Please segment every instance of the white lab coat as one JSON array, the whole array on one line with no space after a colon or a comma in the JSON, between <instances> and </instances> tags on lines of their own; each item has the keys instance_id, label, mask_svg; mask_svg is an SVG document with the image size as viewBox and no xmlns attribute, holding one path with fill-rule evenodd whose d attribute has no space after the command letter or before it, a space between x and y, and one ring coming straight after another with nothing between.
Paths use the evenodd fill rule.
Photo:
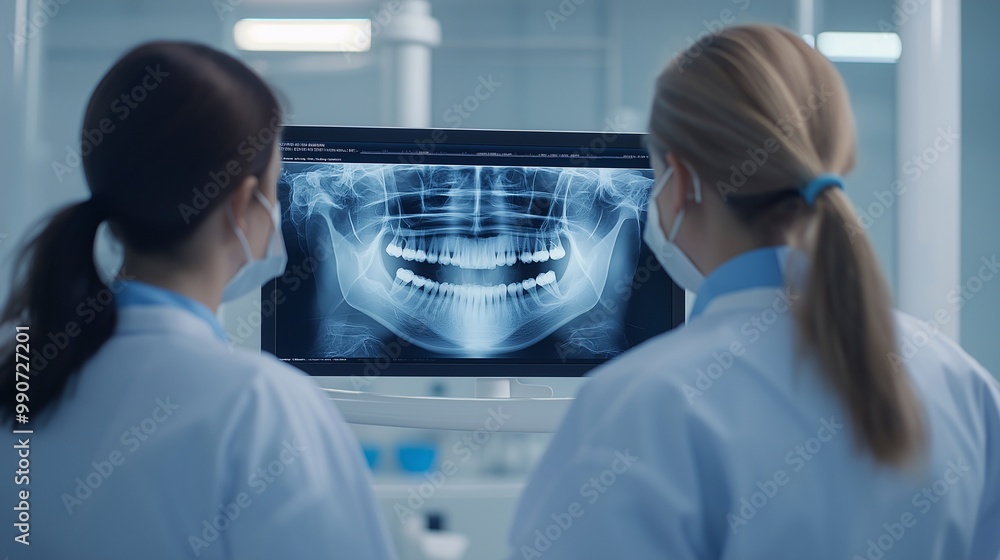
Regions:
<instances>
[{"instance_id":1,"label":"white lab coat","mask_svg":"<svg viewBox=\"0 0 1000 560\"><path fill-rule=\"evenodd\" d=\"M0 550L14 558L66 559L306 559L313 558L382 559L395 557L373 496L370 477L356 441L341 416L307 376L269 356L238 350L231 352L205 321L179 308L167 306L133 306L122 308L116 333L85 366L53 415L30 436L31 546L12 543L10 522ZM13 495L5 495L5 519L11 520Z\"/></svg>"},{"instance_id":2,"label":"white lab coat","mask_svg":"<svg viewBox=\"0 0 1000 560\"><path fill-rule=\"evenodd\" d=\"M925 467L907 475L874 464L855 444L848 416L836 395L823 384L815 362L808 355L796 362L791 342L795 322L775 288L755 288L718 296L686 326L657 338L600 369L583 388L525 490L510 532L510 558L579 559L636 559L997 560L1000 549L1000 397L997 381L956 345L940 335L930 335L914 318L897 315L902 351L929 426L930 447Z\"/></svg>"}]
</instances>

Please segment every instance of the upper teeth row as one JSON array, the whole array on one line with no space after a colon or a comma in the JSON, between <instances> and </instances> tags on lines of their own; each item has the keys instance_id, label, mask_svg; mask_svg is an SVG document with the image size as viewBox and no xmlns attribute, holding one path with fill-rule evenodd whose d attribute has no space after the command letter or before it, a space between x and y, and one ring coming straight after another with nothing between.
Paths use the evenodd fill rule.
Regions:
<instances>
[{"instance_id":1,"label":"upper teeth row","mask_svg":"<svg viewBox=\"0 0 1000 560\"><path fill-rule=\"evenodd\" d=\"M410 261L456 266L467 269L493 269L503 266L511 266L519 261L523 263L544 262L562 259L567 255L558 238L550 242L536 241L534 252L527 247L519 250L511 238L504 239L497 237L483 239L453 237L441 239L433 238L426 248L419 248L415 238L409 238L405 241L394 240L387 245L386 252L391 256Z\"/></svg>"},{"instance_id":2,"label":"upper teeth row","mask_svg":"<svg viewBox=\"0 0 1000 560\"><path fill-rule=\"evenodd\" d=\"M411 284L432 294L439 294L443 296L452 295L459 297L473 297L479 295L500 297L513 296L539 287L543 287L556 282L556 275L554 270L539 274L536 278L529 278L521 282L517 282L487 286L463 284L440 283L416 274L406 268L399 268L396 273L396 279L404 285Z\"/></svg>"}]
</instances>

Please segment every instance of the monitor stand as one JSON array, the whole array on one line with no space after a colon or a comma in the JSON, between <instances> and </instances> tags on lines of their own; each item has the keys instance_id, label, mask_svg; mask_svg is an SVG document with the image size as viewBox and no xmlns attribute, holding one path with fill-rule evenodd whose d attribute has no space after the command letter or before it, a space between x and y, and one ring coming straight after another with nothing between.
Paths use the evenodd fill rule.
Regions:
<instances>
[{"instance_id":1,"label":"monitor stand","mask_svg":"<svg viewBox=\"0 0 1000 560\"><path fill-rule=\"evenodd\" d=\"M524 384L513 378L482 378L477 380L475 397L443 397L394 395L324 388L327 397L334 401L347 423L400 427L472 431L483 430L509 432L555 432L574 397L554 397L552 387Z\"/></svg>"},{"instance_id":2,"label":"monitor stand","mask_svg":"<svg viewBox=\"0 0 1000 560\"><path fill-rule=\"evenodd\" d=\"M513 398L552 398L554 393L551 387L543 385L522 384L517 378L478 378L476 382L475 391L476 398L508 399Z\"/></svg>"}]
</instances>

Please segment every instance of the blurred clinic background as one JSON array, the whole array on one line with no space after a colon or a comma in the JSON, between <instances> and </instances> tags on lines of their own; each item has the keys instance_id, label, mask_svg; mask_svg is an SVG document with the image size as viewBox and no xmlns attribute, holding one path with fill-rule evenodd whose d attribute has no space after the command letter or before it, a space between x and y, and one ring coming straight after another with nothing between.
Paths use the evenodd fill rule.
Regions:
<instances>
[{"instance_id":1,"label":"blurred clinic background","mask_svg":"<svg viewBox=\"0 0 1000 560\"><path fill-rule=\"evenodd\" d=\"M655 75L673 55L724 24L766 21L795 29L833 60L847 82L857 122L860 160L846 187L876 248L900 307L927 320L942 308L954 319L942 327L991 372L1000 372L1000 274L989 267L1000 252L1000 187L997 180L1000 73L998 69L1000 4L994 0L395 0L386 3L363 0L4 0L0 5L0 134L0 256L4 257L0 289L7 289L11 250L37 219L63 204L87 195L76 155L85 103L102 74L128 47L153 39L189 39L229 51L257 70L283 97L291 124L603 131L644 131ZM548 435L355 426L372 468L386 516L403 558L500 558L507 525L523 480L547 445ZM331 52L283 50L282 37L266 20L291 18L331 20L345 39ZM403 395L471 396L473 379L386 379L378 379L367 389ZM550 380L558 396L572 394L581 380ZM436 466L450 458L458 469L445 475ZM351 388L344 380L322 379L325 386ZM233 312L225 311L227 328L235 328Z\"/></svg>"}]
</instances>

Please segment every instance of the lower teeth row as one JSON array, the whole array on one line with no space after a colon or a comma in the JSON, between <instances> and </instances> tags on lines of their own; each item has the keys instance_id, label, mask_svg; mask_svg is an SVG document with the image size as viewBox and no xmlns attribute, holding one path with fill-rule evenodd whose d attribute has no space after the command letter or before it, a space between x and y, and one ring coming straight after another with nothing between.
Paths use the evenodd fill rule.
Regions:
<instances>
[{"instance_id":1,"label":"lower teeth row","mask_svg":"<svg viewBox=\"0 0 1000 560\"><path fill-rule=\"evenodd\" d=\"M514 295L523 291L545 286L556 282L556 275L554 271L540 273L537 277L507 284L500 284L493 286L486 286L471 284L463 284L439 283L433 280L420 276L405 268L399 268L396 272L396 280L403 285L411 285L429 291L438 292L442 295L454 294L459 296L480 294L488 296L499 296L505 292L509 295Z\"/></svg>"}]
</instances>

